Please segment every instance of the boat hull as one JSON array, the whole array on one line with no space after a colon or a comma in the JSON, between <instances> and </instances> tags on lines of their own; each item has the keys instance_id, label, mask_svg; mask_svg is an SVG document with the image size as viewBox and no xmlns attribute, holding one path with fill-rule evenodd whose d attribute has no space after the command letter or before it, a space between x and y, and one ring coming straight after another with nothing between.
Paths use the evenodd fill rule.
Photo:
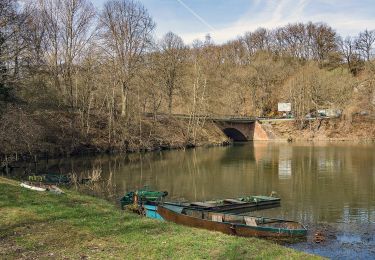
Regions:
<instances>
[{"instance_id":1,"label":"boat hull","mask_svg":"<svg viewBox=\"0 0 375 260\"><path fill-rule=\"evenodd\" d=\"M226 223L221 223L210 221L206 221L196 218L181 214L179 214L164 207L160 205L159 204L157 211L157 212L164 220L187 226L206 229L208 230L217 231L221 232L226 234L235 235L235 234L231 228L231 225Z\"/></svg>"},{"instance_id":2,"label":"boat hull","mask_svg":"<svg viewBox=\"0 0 375 260\"><path fill-rule=\"evenodd\" d=\"M265 227L249 226L246 225L227 222L220 222L208 220L187 215L176 212L172 210L165 206L159 205L157 211L157 212L164 220L187 226L225 233L225 234L241 236L246 237L282 238L286 238L306 236L307 230L293 230L277 229Z\"/></svg>"}]
</instances>

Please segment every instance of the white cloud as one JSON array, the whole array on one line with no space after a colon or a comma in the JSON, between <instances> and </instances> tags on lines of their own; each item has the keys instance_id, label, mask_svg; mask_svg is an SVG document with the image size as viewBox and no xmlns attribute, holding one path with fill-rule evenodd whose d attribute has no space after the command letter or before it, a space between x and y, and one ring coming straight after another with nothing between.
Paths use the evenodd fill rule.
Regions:
<instances>
[{"instance_id":1,"label":"white cloud","mask_svg":"<svg viewBox=\"0 0 375 260\"><path fill-rule=\"evenodd\" d=\"M334 0L321 0L317 1L309 0L257 0L250 6L249 11L235 22L223 28L218 29L210 33L215 42L220 43L233 39L240 35L242 35L247 31L253 31L260 27L263 27L271 29L291 23L298 22L325 22L331 26L344 36L357 34L358 32L367 28L371 29L375 29L375 18L371 17L365 17L361 14L357 15L351 10L342 10L339 12L332 12L322 11L317 14L312 14L306 7L309 5L329 5L330 8L335 8L335 3L338 4L342 1ZM181 35L186 42L189 43L198 38L202 39L209 31L193 32L195 33L186 33Z\"/></svg>"},{"instance_id":2,"label":"white cloud","mask_svg":"<svg viewBox=\"0 0 375 260\"><path fill-rule=\"evenodd\" d=\"M304 8L308 1L309 0L299 0L297 5L293 4L293 0L264 0L255 2L256 6L252 5L247 13L241 17L235 22L227 27L216 30L211 34L215 42L221 43L231 39L233 39L247 31L253 31L260 27L263 27L271 29L287 23L293 20L297 21L303 14ZM182 36L187 43L191 42L197 38L201 38L208 32L197 32L199 33L183 34Z\"/></svg>"}]
</instances>

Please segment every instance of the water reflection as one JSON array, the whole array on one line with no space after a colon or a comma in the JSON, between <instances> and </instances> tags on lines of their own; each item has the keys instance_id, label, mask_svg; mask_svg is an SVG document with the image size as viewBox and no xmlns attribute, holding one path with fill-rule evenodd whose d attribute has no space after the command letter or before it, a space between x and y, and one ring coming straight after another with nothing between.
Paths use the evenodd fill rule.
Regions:
<instances>
[{"instance_id":1,"label":"water reflection","mask_svg":"<svg viewBox=\"0 0 375 260\"><path fill-rule=\"evenodd\" d=\"M279 160L278 171L279 179L290 179L292 175L292 166L293 150L291 146L281 146L279 150Z\"/></svg>"},{"instance_id":2,"label":"water reflection","mask_svg":"<svg viewBox=\"0 0 375 260\"><path fill-rule=\"evenodd\" d=\"M260 143L241 144L228 147L202 148L192 150L156 152L152 153L109 156L84 157L50 161L28 166L32 170L60 173L74 173L79 177L87 176L94 170L100 170L106 183L105 196L118 199L125 191L136 189L147 185L156 189L167 190L171 199L204 200L240 196L246 194L269 194L275 190L282 199L282 209L269 210L268 214L296 219L306 223L329 222L361 222L374 223L375 201L375 145L317 143L276 143L258 142Z\"/></svg>"},{"instance_id":3,"label":"water reflection","mask_svg":"<svg viewBox=\"0 0 375 260\"><path fill-rule=\"evenodd\" d=\"M105 181L101 187L103 196L116 200L126 191L137 189L146 185L159 190L168 190L170 200L188 200L197 201L240 196L246 194L269 194L274 190L283 199L281 208L266 210L259 214L298 220L312 227L322 223L335 224L342 233L338 238L344 241L363 239L363 230L374 229L375 219L375 144L323 143L278 143L258 142L256 143L240 144L228 147L202 148L192 150L156 152L152 153L109 156L84 157L50 161L28 166L34 172L74 173L79 177L86 177L95 170L100 170ZM348 238L347 225L359 227L349 232ZM373 236L369 235L370 239L373 244Z\"/></svg>"}]
</instances>

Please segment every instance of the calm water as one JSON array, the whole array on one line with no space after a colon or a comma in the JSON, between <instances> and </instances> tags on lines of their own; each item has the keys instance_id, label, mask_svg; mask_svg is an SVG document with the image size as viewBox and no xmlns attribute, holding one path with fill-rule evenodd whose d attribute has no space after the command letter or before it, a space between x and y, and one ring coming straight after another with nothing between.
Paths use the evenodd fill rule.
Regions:
<instances>
[{"instance_id":1,"label":"calm water","mask_svg":"<svg viewBox=\"0 0 375 260\"><path fill-rule=\"evenodd\" d=\"M254 214L292 219L302 222L310 229L310 235L307 241L289 246L305 251L334 258L375 258L375 144L321 143L276 143L258 142L254 143L239 144L227 147L201 148L183 151L170 151L122 156L105 156L68 159L45 162L38 165L38 171L45 170L64 173L73 172L80 176L86 176L94 169L101 170L104 184L100 187L106 191L100 194L116 201L126 191L137 189L146 185L155 189L168 191L170 200L185 200L196 201L235 197L243 195L260 194L268 195L274 190L282 200L282 207L258 212ZM315 231L323 231L327 240L320 244L316 244L311 240Z\"/></svg>"}]
</instances>

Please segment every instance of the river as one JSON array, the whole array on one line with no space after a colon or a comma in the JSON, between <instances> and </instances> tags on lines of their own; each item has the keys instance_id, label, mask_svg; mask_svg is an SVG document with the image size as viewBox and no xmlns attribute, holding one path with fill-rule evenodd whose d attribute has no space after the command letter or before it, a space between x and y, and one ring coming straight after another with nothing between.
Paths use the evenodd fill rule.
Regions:
<instances>
[{"instance_id":1,"label":"river","mask_svg":"<svg viewBox=\"0 0 375 260\"><path fill-rule=\"evenodd\" d=\"M45 170L49 172L74 173L79 177L86 176L94 171L101 172L102 185L100 190L93 188L92 192L116 201L127 191L136 189L146 185L154 189L169 191L169 200L182 200L197 201L253 195L269 195L274 191L281 199L281 207L252 213L256 215L278 217L300 221L311 230L307 241L289 245L292 248L336 259L349 258L375 258L375 144L329 143L289 143L255 142L222 147L202 148L185 150L167 151L138 154L86 157L52 160L38 164L38 171ZM326 240L318 244L313 241L314 234L319 231L323 233Z\"/></svg>"}]
</instances>

